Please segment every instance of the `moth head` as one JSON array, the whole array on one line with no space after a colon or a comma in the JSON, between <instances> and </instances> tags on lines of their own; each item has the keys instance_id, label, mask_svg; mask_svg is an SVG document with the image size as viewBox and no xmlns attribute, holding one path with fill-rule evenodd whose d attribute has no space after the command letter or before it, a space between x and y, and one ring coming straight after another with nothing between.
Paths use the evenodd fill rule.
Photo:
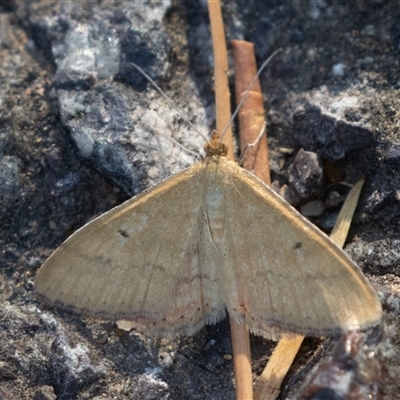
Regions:
<instances>
[{"instance_id":1,"label":"moth head","mask_svg":"<svg viewBox=\"0 0 400 400\"><path fill-rule=\"evenodd\" d=\"M221 156L227 156L228 150L228 146L224 143L222 142L220 137L218 133L214 130L211 139L204 145L204 149L206 153L206 156L220 155Z\"/></svg>"}]
</instances>

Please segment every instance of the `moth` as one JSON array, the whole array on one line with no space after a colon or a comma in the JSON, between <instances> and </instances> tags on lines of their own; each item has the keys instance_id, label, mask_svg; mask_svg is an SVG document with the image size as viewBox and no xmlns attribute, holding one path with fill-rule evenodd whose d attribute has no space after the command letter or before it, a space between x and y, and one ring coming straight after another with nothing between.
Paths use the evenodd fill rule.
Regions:
<instances>
[{"instance_id":1,"label":"moth","mask_svg":"<svg viewBox=\"0 0 400 400\"><path fill-rule=\"evenodd\" d=\"M39 270L35 284L38 295L49 303L95 317L113 320L122 319L134 320L142 332L155 336L192 335L206 324L214 324L228 314L238 322L246 324L251 332L276 340L281 333L299 333L312 336L335 335L341 332L370 328L379 323L382 312L381 305L373 288L359 269L341 249L271 189L253 175L225 157L228 151L215 131L205 147L206 157L196 164L109 211L79 229L55 251Z\"/></svg>"}]
</instances>

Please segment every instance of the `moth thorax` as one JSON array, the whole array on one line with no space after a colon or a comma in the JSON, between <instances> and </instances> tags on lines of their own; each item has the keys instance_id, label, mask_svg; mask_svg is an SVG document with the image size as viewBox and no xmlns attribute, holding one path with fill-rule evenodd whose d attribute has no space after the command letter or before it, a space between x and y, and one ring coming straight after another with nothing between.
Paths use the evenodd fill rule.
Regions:
<instances>
[{"instance_id":1,"label":"moth thorax","mask_svg":"<svg viewBox=\"0 0 400 400\"><path fill-rule=\"evenodd\" d=\"M211 184L208 189L207 198L207 215L206 217L213 240L218 244L221 242L223 236L225 225L225 214L222 212L225 199L224 196L219 187L215 186Z\"/></svg>"}]
</instances>

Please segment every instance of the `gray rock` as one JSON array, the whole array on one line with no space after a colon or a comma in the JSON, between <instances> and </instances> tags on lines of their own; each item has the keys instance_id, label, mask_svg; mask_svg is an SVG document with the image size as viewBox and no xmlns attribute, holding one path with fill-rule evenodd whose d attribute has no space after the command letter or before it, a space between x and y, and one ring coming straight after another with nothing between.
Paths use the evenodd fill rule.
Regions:
<instances>
[{"instance_id":1,"label":"gray rock","mask_svg":"<svg viewBox=\"0 0 400 400\"><path fill-rule=\"evenodd\" d=\"M321 188L323 181L323 173L322 164L317 154L300 149L289 168L288 167L289 182L289 186L292 190L296 199L295 204L303 203L308 200L309 200L317 194Z\"/></svg>"}]
</instances>

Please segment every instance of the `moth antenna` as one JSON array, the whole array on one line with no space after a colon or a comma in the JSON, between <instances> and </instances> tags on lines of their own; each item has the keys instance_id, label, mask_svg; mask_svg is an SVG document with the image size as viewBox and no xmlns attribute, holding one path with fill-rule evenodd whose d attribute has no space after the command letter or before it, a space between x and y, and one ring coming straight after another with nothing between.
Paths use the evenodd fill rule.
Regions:
<instances>
[{"instance_id":1,"label":"moth antenna","mask_svg":"<svg viewBox=\"0 0 400 400\"><path fill-rule=\"evenodd\" d=\"M240 165L242 165L243 160L249 148L254 147L258 144L262 137L265 131L266 127L266 123L264 120L264 122L257 137L253 143L248 143L239 158L238 163Z\"/></svg>"},{"instance_id":2,"label":"moth antenna","mask_svg":"<svg viewBox=\"0 0 400 400\"><path fill-rule=\"evenodd\" d=\"M184 121L197 133L207 142L210 140L198 130L191 122L179 109L169 97L144 70L134 63L130 61L130 64L144 76L153 86L167 101L171 107L175 110Z\"/></svg>"},{"instance_id":3,"label":"moth antenna","mask_svg":"<svg viewBox=\"0 0 400 400\"><path fill-rule=\"evenodd\" d=\"M282 51L282 49L278 49L263 62L257 73L254 77L250 83L248 87L242 96L237 106L228 123L221 133L220 136L222 142L223 136L224 136L226 132L233 123L234 119L239 111L244 102L248 96L251 89L259 77L261 73L268 64L275 56L277 54Z\"/></svg>"}]
</instances>

